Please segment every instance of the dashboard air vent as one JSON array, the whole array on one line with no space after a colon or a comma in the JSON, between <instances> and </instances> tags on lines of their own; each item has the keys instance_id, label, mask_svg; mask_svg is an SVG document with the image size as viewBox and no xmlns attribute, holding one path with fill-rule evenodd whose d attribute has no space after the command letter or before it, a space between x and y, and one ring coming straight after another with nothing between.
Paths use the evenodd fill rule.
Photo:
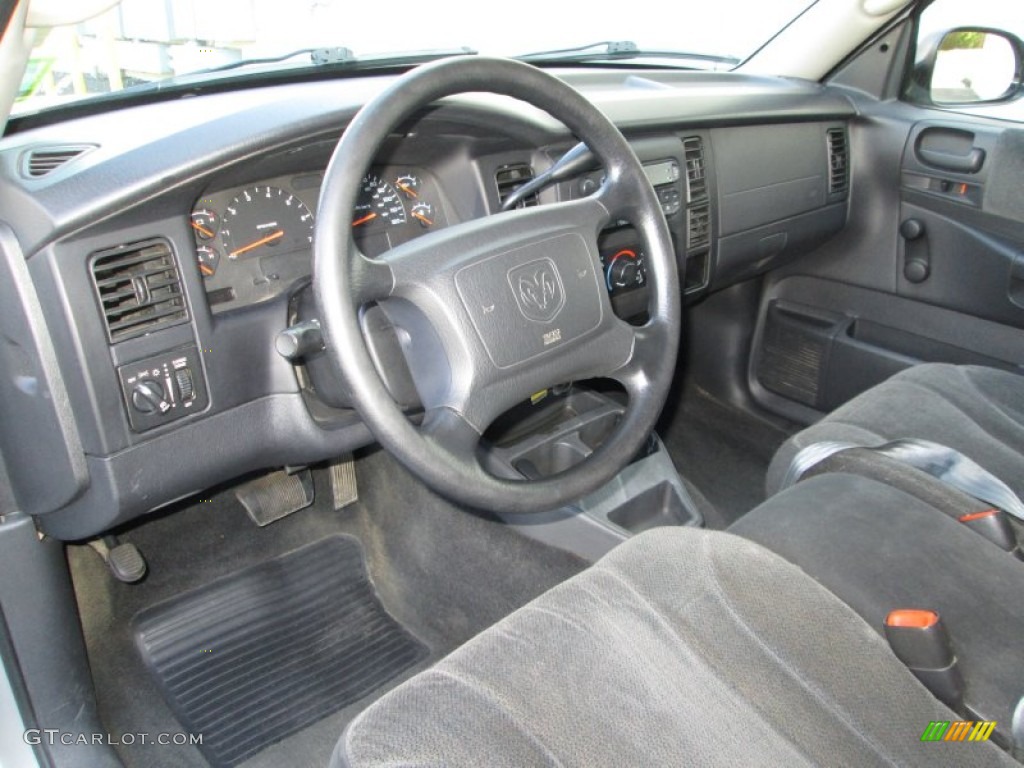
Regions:
<instances>
[{"instance_id":1,"label":"dashboard air vent","mask_svg":"<svg viewBox=\"0 0 1024 768\"><path fill-rule=\"evenodd\" d=\"M702 139L698 137L690 137L683 140L687 182L688 200L693 201L703 198L707 193L705 160Z\"/></svg>"},{"instance_id":2,"label":"dashboard air vent","mask_svg":"<svg viewBox=\"0 0 1024 768\"><path fill-rule=\"evenodd\" d=\"M22 171L23 175L32 178L37 178L45 176L78 157L91 149L95 148L94 145L66 145L64 146L42 147L30 150L24 154Z\"/></svg>"},{"instance_id":3,"label":"dashboard air vent","mask_svg":"<svg viewBox=\"0 0 1024 768\"><path fill-rule=\"evenodd\" d=\"M829 194L838 194L846 192L848 188L849 173L848 168L849 163L848 144L845 129L841 128L830 128L827 132L827 141L829 157Z\"/></svg>"},{"instance_id":4,"label":"dashboard air vent","mask_svg":"<svg viewBox=\"0 0 1024 768\"><path fill-rule=\"evenodd\" d=\"M534 171L530 165L523 163L500 166L495 173L495 179L500 206L514 191L534 177ZM528 196L518 204L516 208L524 208L537 206L539 201L536 193Z\"/></svg>"},{"instance_id":5,"label":"dashboard air vent","mask_svg":"<svg viewBox=\"0 0 1024 768\"><path fill-rule=\"evenodd\" d=\"M690 250L708 245L710 241L710 210L708 204L696 206L688 210L687 231L687 249Z\"/></svg>"},{"instance_id":6,"label":"dashboard air vent","mask_svg":"<svg viewBox=\"0 0 1024 768\"><path fill-rule=\"evenodd\" d=\"M107 328L109 340L113 343L144 335L188 320L188 314L173 253L166 241L158 240L124 246L97 254L92 261L92 274Z\"/></svg>"}]
</instances>

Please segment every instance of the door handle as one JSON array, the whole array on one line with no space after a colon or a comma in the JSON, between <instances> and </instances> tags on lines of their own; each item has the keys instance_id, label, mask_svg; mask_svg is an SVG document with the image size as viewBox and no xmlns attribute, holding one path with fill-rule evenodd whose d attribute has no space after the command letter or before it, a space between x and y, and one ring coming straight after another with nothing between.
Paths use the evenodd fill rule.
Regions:
<instances>
[{"instance_id":1,"label":"door handle","mask_svg":"<svg viewBox=\"0 0 1024 768\"><path fill-rule=\"evenodd\" d=\"M926 164L936 168L948 171L962 173L977 173L982 167L985 157L985 150L975 147L966 156L922 148L918 147L917 154L920 160Z\"/></svg>"}]
</instances>

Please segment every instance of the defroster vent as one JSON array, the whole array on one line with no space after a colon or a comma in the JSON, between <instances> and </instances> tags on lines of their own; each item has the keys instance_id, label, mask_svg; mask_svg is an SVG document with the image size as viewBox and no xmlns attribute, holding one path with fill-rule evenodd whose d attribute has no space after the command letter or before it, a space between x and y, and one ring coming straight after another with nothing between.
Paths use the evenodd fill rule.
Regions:
<instances>
[{"instance_id":1,"label":"defroster vent","mask_svg":"<svg viewBox=\"0 0 1024 768\"><path fill-rule=\"evenodd\" d=\"M33 148L24 154L22 160L22 175L32 178L37 178L45 176L90 150L95 148L95 145L64 145Z\"/></svg>"},{"instance_id":2,"label":"defroster vent","mask_svg":"<svg viewBox=\"0 0 1024 768\"><path fill-rule=\"evenodd\" d=\"M112 343L144 335L188 320L188 313L173 252L165 241L158 240L124 246L96 254L92 261L92 275L106 325L109 339Z\"/></svg>"},{"instance_id":3,"label":"defroster vent","mask_svg":"<svg viewBox=\"0 0 1024 768\"><path fill-rule=\"evenodd\" d=\"M828 128L827 135L827 142L829 158L829 194L836 195L844 193L848 190L849 176L849 155L847 138L845 128Z\"/></svg>"},{"instance_id":4,"label":"defroster vent","mask_svg":"<svg viewBox=\"0 0 1024 768\"><path fill-rule=\"evenodd\" d=\"M525 163L503 165L497 169L495 176L499 205L504 204L505 200L517 189L524 184L534 178L534 172L531 166ZM532 194L523 199L516 207L521 208L533 207L538 205L538 198L536 194Z\"/></svg>"},{"instance_id":5,"label":"defroster vent","mask_svg":"<svg viewBox=\"0 0 1024 768\"><path fill-rule=\"evenodd\" d=\"M698 137L688 137L683 140L688 196L688 201L695 201L705 197L707 193L706 168L702 139Z\"/></svg>"}]
</instances>

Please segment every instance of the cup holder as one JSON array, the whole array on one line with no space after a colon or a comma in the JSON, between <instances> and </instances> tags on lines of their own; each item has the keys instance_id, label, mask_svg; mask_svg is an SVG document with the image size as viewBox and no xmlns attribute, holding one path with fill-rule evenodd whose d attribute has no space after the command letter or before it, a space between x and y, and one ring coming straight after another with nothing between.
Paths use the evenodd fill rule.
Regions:
<instances>
[{"instance_id":1,"label":"cup holder","mask_svg":"<svg viewBox=\"0 0 1024 768\"><path fill-rule=\"evenodd\" d=\"M567 470L580 463L591 453L576 442L556 441L540 445L517 459L513 463L514 468L526 478L533 479L551 476Z\"/></svg>"},{"instance_id":2,"label":"cup holder","mask_svg":"<svg viewBox=\"0 0 1024 768\"><path fill-rule=\"evenodd\" d=\"M621 413L608 413L584 425L579 431L579 437L582 443L592 451L597 449L611 434L621 421Z\"/></svg>"},{"instance_id":3,"label":"cup holder","mask_svg":"<svg viewBox=\"0 0 1024 768\"><path fill-rule=\"evenodd\" d=\"M674 486L668 482L661 482L627 501L608 514L609 521L635 534L657 527L686 525L693 522L693 515L687 510Z\"/></svg>"}]
</instances>

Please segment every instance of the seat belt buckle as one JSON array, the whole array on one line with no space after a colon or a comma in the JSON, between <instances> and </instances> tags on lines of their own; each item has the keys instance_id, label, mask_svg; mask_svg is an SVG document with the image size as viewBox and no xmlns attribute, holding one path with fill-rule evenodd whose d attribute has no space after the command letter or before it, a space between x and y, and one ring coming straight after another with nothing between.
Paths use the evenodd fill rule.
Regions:
<instances>
[{"instance_id":1,"label":"seat belt buckle","mask_svg":"<svg viewBox=\"0 0 1024 768\"><path fill-rule=\"evenodd\" d=\"M958 521L982 536L997 546L1019 558L1024 559L1016 534L1005 511L995 508L964 514L958 517Z\"/></svg>"},{"instance_id":2,"label":"seat belt buckle","mask_svg":"<svg viewBox=\"0 0 1024 768\"><path fill-rule=\"evenodd\" d=\"M923 684L941 701L955 711L962 712L965 685L949 634L938 613L930 610L912 609L898 609L890 612L885 620L885 635L894 653Z\"/></svg>"}]
</instances>

